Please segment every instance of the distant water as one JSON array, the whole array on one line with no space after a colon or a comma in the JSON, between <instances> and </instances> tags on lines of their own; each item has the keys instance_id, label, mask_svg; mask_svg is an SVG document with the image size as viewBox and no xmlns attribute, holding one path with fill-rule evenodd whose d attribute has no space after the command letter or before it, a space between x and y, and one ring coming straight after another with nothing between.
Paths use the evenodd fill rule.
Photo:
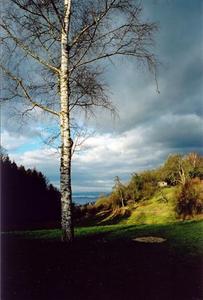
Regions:
<instances>
[{"instance_id":1,"label":"distant water","mask_svg":"<svg viewBox=\"0 0 203 300\"><path fill-rule=\"evenodd\" d=\"M94 202L102 195L108 195L108 193L100 192L76 192L74 193L73 194L73 202L77 204L84 204L92 202Z\"/></svg>"}]
</instances>

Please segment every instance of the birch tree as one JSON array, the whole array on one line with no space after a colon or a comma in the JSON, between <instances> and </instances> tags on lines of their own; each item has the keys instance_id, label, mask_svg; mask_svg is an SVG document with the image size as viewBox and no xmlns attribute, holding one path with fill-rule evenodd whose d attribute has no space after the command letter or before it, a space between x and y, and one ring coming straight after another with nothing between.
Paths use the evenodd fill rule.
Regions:
<instances>
[{"instance_id":1,"label":"birch tree","mask_svg":"<svg viewBox=\"0 0 203 300\"><path fill-rule=\"evenodd\" d=\"M74 128L73 123L78 123L80 115L83 111L87 115L96 113L100 107L114 112L114 106L111 102L106 89L106 83L104 79L105 68L111 60L116 64L116 57L124 57L146 63L151 71L155 72L155 58L152 52L153 40L153 34L156 29L156 24L143 20L141 1L131 0L9 0L4 0L0 26L3 55L0 66L6 83L2 95L2 101L12 101L12 105L21 107L24 114L41 110L54 116L60 124L60 148L61 152L60 173L62 240L71 242L73 238L73 226L71 210L72 197L71 184L71 161L73 145L73 134Z\"/></svg>"}]
</instances>

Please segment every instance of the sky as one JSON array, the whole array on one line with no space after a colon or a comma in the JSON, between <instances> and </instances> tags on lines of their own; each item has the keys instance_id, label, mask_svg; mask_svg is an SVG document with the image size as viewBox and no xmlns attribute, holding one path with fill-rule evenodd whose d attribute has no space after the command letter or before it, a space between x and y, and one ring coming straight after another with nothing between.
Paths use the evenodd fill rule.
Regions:
<instances>
[{"instance_id":1,"label":"sky","mask_svg":"<svg viewBox=\"0 0 203 300\"><path fill-rule=\"evenodd\" d=\"M129 61L119 61L110 65L106 74L106 79L109 85L110 97L118 111L120 117L114 118L107 112L100 112L97 117L87 121L86 124L92 133L79 152L74 153L72 165L72 183L74 192L91 191L97 191L101 192L110 191L113 185L115 176L119 176L123 182L127 182L132 173L157 167L162 164L169 154L174 153L184 154L193 151L203 154L203 62L203 4L201 0L144 0L143 4L144 10L144 18L158 23L159 29L155 36L155 44L154 51L159 61L157 77L160 92L158 93L153 75L145 68ZM45 128L51 124L45 115L38 112L33 119L22 123L10 114L6 109L2 109L1 133L1 144L7 151L11 159L28 168L35 167L46 175L49 181L59 187L59 154L58 150L45 144L46 137Z\"/></svg>"}]
</instances>

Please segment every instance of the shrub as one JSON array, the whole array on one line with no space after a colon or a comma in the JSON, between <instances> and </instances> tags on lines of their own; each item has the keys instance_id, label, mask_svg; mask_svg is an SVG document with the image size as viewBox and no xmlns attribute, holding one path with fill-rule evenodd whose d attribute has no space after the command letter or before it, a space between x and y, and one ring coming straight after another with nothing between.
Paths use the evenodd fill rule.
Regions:
<instances>
[{"instance_id":1,"label":"shrub","mask_svg":"<svg viewBox=\"0 0 203 300\"><path fill-rule=\"evenodd\" d=\"M97 200L95 205L98 210L114 210L121 207L122 203L121 202L121 198L118 192L117 191L113 191L109 196L105 197L101 197Z\"/></svg>"},{"instance_id":2,"label":"shrub","mask_svg":"<svg viewBox=\"0 0 203 300\"><path fill-rule=\"evenodd\" d=\"M198 179L194 179L196 180L190 180L180 187L177 193L177 199L176 209L177 215L185 220L187 216L188 217L193 217L194 215L201 214L203 211L203 189L201 181Z\"/></svg>"},{"instance_id":3,"label":"shrub","mask_svg":"<svg viewBox=\"0 0 203 300\"><path fill-rule=\"evenodd\" d=\"M109 197L109 201L112 209L114 210L121 207L121 199L120 195L116 192L112 192L112 193Z\"/></svg>"},{"instance_id":4,"label":"shrub","mask_svg":"<svg viewBox=\"0 0 203 300\"><path fill-rule=\"evenodd\" d=\"M158 188L157 189L157 185L154 185L154 184L150 182L147 182L143 184L142 196L143 197L141 198L146 200L150 198L154 195Z\"/></svg>"},{"instance_id":5,"label":"shrub","mask_svg":"<svg viewBox=\"0 0 203 300\"><path fill-rule=\"evenodd\" d=\"M109 197L102 196L96 201L95 205L98 210L107 210L111 208L111 204L109 200Z\"/></svg>"},{"instance_id":6,"label":"shrub","mask_svg":"<svg viewBox=\"0 0 203 300\"><path fill-rule=\"evenodd\" d=\"M139 202L139 201L144 199L146 200L152 197L157 190L158 189L156 173L153 171L145 171L139 174L134 173L126 189L125 197L127 201L132 200L135 202Z\"/></svg>"}]
</instances>

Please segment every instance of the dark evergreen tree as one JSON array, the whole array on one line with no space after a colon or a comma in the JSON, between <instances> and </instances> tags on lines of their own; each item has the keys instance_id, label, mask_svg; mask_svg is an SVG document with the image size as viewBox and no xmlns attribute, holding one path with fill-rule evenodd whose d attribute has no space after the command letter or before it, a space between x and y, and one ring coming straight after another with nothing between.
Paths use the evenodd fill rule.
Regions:
<instances>
[{"instance_id":1,"label":"dark evergreen tree","mask_svg":"<svg viewBox=\"0 0 203 300\"><path fill-rule=\"evenodd\" d=\"M15 162L11 162L7 155L1 155L1 224L2 230L27 229L56 227L60 225L60 193L52 184L48 184L46 177L35 169L26 169L22 166L17 166Z\"/></svg>"}]
</instances>

